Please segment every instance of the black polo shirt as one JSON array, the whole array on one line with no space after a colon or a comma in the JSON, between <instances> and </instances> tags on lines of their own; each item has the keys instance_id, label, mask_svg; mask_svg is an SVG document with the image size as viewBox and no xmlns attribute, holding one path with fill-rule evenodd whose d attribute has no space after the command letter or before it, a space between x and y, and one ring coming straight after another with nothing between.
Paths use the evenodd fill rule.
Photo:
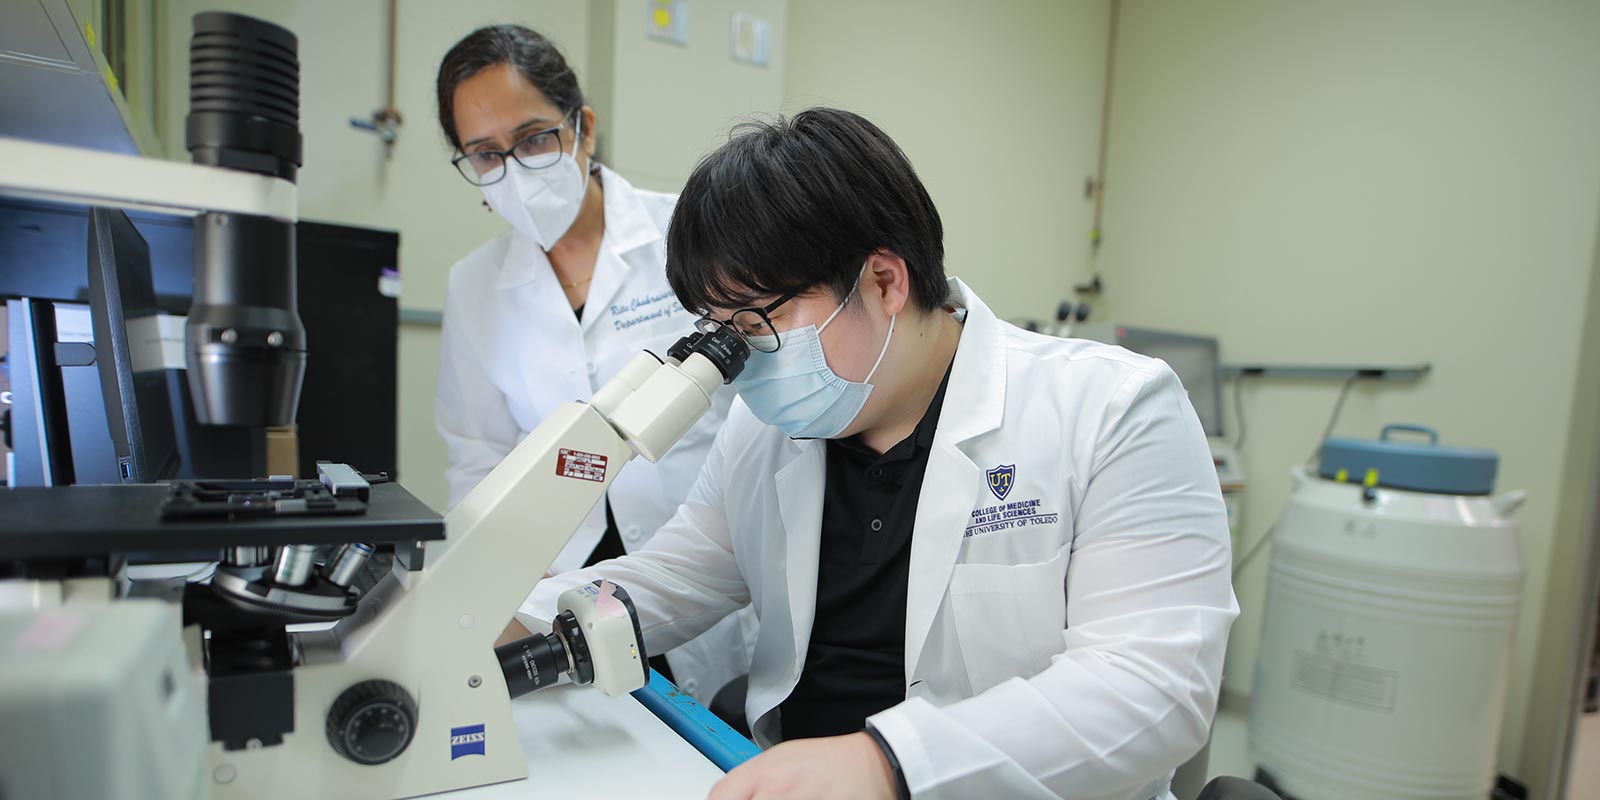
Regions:
<instances>
[{"instance_id":1,"label":"black polo shirt","mask_svg":"<svg viewBox=\"0 0 1600 800\"><path fill-rule=\"evenodd\" d=\"M826 442L826 474L816 594L816 612L803 669L795 689L780 707L783 739L839 735L861 731L867 717L905 700L904 639L910 549L918 500L949 377L949 367L925 414L911 435L880 456L854 437Z\"/></svg>"}]
</instances>

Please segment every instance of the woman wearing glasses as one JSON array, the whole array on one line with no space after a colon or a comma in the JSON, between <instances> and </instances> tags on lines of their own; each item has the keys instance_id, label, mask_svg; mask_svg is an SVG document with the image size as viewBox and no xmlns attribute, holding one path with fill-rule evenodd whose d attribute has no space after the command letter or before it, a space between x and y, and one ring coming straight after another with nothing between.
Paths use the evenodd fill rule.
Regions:
<instances>
[{"instance_id":1,"label":"woman wearing glasses","mask_svg":"<svg viewBox=\"0 0 1600 800\"><path fill-rule=\"evenodd\" d=\"M445 55L436 81L440 124L454 151L452 164L467 182L480 188L486 202L511 228L477 248L451 269L445 314L436 412L438 427L449 448L449 504L453 507L561 402L588 398L641 349L661 353L692 328L695 318L679 305L665 278L664 234L677 197L638 189L595 160L595 118L562 54L546 37L519 25L497 25L476 30ZM603 502L577 531L550 569L558 573L638 549L672 514L689 491L726 412L732 393L723 393L712 410L656 465L640 460L619 473ZM671 659L680 686L702 700L749 667L738 620L730 620L697 641L673 651Z\"/></svg>"}]
</instances>

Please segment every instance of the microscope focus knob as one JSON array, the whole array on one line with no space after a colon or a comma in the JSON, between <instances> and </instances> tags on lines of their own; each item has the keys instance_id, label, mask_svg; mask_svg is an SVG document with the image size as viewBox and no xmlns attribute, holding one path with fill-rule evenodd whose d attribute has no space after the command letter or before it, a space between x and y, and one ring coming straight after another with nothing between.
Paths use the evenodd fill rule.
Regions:
<instances>
[{"instance_id":1,"label":"microscope focus knob","mask_svg":"<svg viewBox=\"0 0 1600 800\"><path fill-rule=\"evenodd\" d=\"M404 688L390 681L374 679L356 684L345 690L332 705L327 718L326 731L331 746L341 755L359 764L374 765L390 761L405 751L416 730L417 712L415 702Z\"/></svg>"}]
</instances>

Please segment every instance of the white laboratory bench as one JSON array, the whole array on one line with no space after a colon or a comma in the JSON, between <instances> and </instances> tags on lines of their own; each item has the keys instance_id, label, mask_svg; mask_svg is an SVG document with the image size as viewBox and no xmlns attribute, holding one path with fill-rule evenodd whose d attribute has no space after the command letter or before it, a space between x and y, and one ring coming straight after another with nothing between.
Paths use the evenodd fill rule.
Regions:
<instances>
[{"instance_id":1,"label":"white laboratory bench","mask_svg":"<svg viewBox=\"0 0 1600 800\"><path fill-rule=\"evenodd\" d=\"M528 765L529 779L433 795L452 800L506 800L531 798L594 796L703 799L724 773L629 695L609 698L592 688L566 684L529 694L512 702L513 717Z\"/></svg>"}]
</instances>

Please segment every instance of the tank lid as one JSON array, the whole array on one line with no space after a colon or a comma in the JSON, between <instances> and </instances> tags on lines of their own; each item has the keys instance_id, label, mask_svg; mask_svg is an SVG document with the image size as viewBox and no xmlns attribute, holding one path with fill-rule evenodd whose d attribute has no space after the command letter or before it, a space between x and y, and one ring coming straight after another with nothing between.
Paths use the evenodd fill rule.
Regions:
<instances>
[{"instance_id":1,"label":"tank lid","mask_svg":"<svg viewBox=\"0 0 1600 800\"><path fill-rule=\"evenodd\" d=\"M1392 424L1384 427L1377 440L1328 437L1324 441L1320 451L1319 476L1361 483L1375 470L1376 484L1383 487L1441 494L1470 495L1487 495L1493 491L1499 456L1492 450L1440 446L1436 430L1422 425ZM1427 436L1428 442L1395 440L1391 435L1402 431Z\"/></svg>"}]
</instances>

